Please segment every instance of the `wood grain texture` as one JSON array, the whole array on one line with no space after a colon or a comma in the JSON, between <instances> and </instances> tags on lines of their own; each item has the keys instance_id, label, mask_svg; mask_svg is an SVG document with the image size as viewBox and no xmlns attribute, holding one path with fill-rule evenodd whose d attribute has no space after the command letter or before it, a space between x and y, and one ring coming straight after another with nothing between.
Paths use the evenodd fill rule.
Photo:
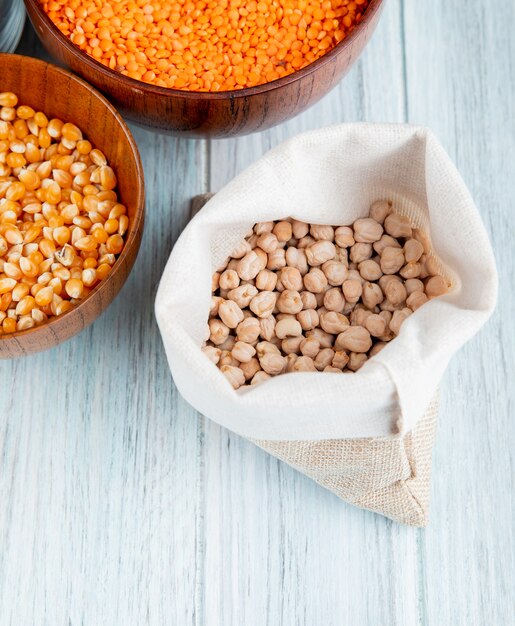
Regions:
<instances>
[{"instance_id":1,"label":"wood grain texture","mask_svg":"<svg viewBox=\"0 0 515 626\"><path fill-rule=\"evenodd\" d=\"M377 24L381 11L383 0L372 0L360 24L350 36L346 38L325 55L305 68L271 83L225 93L193 92L164 88L134 80L106 67L74 46L72 42L60 32L43 10L39 0L25 0L28 14L46 48L54 57L102 91L129 118L144 125L181 136L200 137L213 136L224 137L240 135L268 128L286 120L303 111L316 102L337 84L354 63L369 40Z\"/></svg>"},{"instance_id":2,"label":"wood grain texture","mask_svg":"<svg viewBox=\"0 0 515 626\"><path fill-rule=\"evenodd\" d=\"M106 155L110 164L116 171L118 179L117 191L119 199L126 207L130 220L123 249L107 278L87 297L65 314L54 318L44 325L0 337L0 359L17 357L47 349L65 341L85 328L109 306L124 284L134 264L139 248L144 221L144 190L143 171L138 149L125 123L115 109L92 87L75 76L43 61L20 55L0 54L1 91L12 91L19 96L20 102L46 114L49 119L56 118L76 124L88 139Z\"/></svg>"},{"instance_id":3,"label":"wood grain texture","mask_svg":"<svg viewBox=\"0 0 515 626\"><path fill-rule=\"evenodd\" d=\"M235 140L203 142L181 141L136 130L147 181L147 221L140 257L116 303L85 332L56 350L0 365L0 551L0 624L18 626L119 625L180 626L456 626L512 626L514 574L512 534L514 372L515 328L512 322L515 219L511 206L515 191L513 160L515 106L514 15L510 6L496 14L485 0L470 0L466 11L443 0L389 1L372 43L343 83L309 112L270 131ZM209 188L215 191L264 151L299 131L336 122L360 120L414 121L430 125L452 155L476 199L494 244L500 268L501 296L497 313L484 330L452 361L442 387L442 403L434 459L431 522L426 530L409 529L348 505L247 442L200 417L178 397L170 378L152 312L154 290L171 246L188 218L188 198ZM24 34L24 51L32 50L30 32Z\"/></svg>"}]
</instances>

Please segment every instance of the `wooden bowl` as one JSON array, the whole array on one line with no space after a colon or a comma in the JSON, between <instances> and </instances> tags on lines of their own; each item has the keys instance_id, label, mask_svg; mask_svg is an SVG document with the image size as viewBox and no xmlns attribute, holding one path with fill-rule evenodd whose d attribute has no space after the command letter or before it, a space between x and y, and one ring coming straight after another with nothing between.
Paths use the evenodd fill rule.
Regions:
<instances>
[{"instance_id":1,"label":"wooden bowl","mask_svg":"<svg viewBox=\"0 0 515 626\"><path fill-rule=\"evenodd\" d=\"M125 245L107 278L103 281L82 301L70 311L35 328L0 336L0 358L18 357L53 347L78 333L95 320L110 304L123 286L136 259L143 229L144 215L144 183L143 170L136 144L123 120L111 104L84 81L68 72L39 60L18 55L0 54L0 91L13 91L19 96L20 102L46 113L49 118L54 117L75 123L93 143L105 153L118 178L117 192L122 202L127 208L130 222L125 239Z\"/></svg>"},{"instance_id":2,"label":"wooden bowl","mask_svg":"<svg viewBox=\"0 0 515 626\"><path fill-rule=\"evenodd\" d=\"M255 87L218 93L190 92L159 87L129 78L106 67L82 51L60 32L41 7L39 0L25 0L27 11L38 35L48 52L65 65L94 85L128 118L140 124L174 134L204 137L226 137L260 131L289 119L315 103L336 85L352 66L371 37L379 18L383 0L371 0L361 22L351 34L325 55L308 66L286 77Z\"/></svg>"}]
</instances>

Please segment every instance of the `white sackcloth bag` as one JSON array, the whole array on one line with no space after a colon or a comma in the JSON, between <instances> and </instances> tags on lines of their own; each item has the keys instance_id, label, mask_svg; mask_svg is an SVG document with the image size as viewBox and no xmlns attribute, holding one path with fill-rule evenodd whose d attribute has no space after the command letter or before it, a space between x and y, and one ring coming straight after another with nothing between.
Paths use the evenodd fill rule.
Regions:
<instances>
[{"instance_id":1,"label":"white sackcloth bag","mask_svg":"<svg viewBox=\"0 0 515 626\"><path fill-rule=\"evenodd\" d=\"M423 127L391 124L348 124L312 131L293 138L270 151L211 198L187 226L174 247L162 277L156 299L156 315L175 384L185 399L207 417L256 443L308 475L344 499L409 524L426 525L431 455L437 409L436 395L440 379L452 355L481 328L496 306L497 276L492 250L476 207L457 170L433 134ZM299 372L281 375L258 385L235 391L217 367L201 352L210 305L212 272L222 263L256 222L291 217L311 223L346 225L367 214L372 202L383 199L391 200L396 211L410 217L412 224L430 234L433 254L452 286L448 294L426 303L404 322L400 334L356 373Z\"/></svg>"}]
</instances>

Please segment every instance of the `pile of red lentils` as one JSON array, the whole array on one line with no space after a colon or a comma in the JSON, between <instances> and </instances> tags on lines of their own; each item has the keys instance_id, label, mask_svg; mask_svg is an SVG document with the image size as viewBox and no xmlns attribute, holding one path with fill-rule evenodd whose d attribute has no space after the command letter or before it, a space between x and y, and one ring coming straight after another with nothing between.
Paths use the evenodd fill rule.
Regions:
<instances>
[{"instance_id":1,"label":"pile of red lentils","mask_svg":"<svg viewBox=\"0 0 515 626\"><path fill-rule=\"evenodd\" d=\"M163 87L192 91L227 91L260 85L288 75L308 65L323 55L348 36L361 20L370 0L110 0L41 0L43 8L60 30L78 47L106 66L132 78Z\"/></svg>"},{"instance_id":2,"label":"pile of red lentils","mask_svg":"<svg viewBox=\"0 0 515 626\"><path fill-rule=\"evenodd\" d=\"M54 118L49 120L44 113L25 105L18 105L18 98L13 92L2 92L0 96L0 336L32 328L68 311L107 277L124 245L124 236L129 226L126 207L118 202L116 191L117 179L104 154L90 143L75 124Z\"/></svg>"}]
</instances>

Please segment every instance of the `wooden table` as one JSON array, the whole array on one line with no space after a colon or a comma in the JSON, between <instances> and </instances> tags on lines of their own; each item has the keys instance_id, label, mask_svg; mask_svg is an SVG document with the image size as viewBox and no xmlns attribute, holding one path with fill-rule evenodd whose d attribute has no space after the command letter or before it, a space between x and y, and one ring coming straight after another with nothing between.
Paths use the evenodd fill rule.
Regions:
<instances>
[{"instance_id":1,"label":"wooden table","mask_svg":"<svg viewBox=\"0 0 515 626\"><path fill-rule=\"evenodd\" d=\"M277 129L237 140L193 141L170 138L133 128L144 162L148 195L146 232L135 270L116 302L95 324L73 340L49 352L0 365L0 624L18 626L279 626L476 626L513 624L512 472L515 359L515 209L514 143L515 135L515 4L493 5L489 1L389 0L376 35L360 61L340 86L310 111ZM356 120L414 122L431 126L454 159L478 204L497 254L501 283L499 307L486 328L452 361L443 383L440 422L434 454L431 525L424 531L407 528L348 505L247 442L202 418L178 396L170 376L153 313L154 292L172 245L188 220L191 196L219 188L270 147L299 131L336 122ZM28 26L19 52L45 57Z\"/></svg>"}]
</instances>

